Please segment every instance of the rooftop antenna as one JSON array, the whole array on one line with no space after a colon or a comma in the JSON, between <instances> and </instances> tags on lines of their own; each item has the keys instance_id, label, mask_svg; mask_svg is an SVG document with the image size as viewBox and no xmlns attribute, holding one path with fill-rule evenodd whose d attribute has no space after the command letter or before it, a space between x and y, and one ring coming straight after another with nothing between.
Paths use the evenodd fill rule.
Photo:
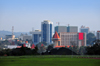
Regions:
<instances>
[{"instance_id":1,"label":"rooftop antenna","mask_svg":"<svg viewBox=\"0 0 100 66\"><path fill-rule=\"evenodd\" d=\"M34 30L34 26L32 29L32 33Z\"/></svg>"},{"instance_id":2,"label":"rooftop antenna","mask_svg":"<svg viewBox=\"0 0 100 66\"><path fill-rule=\"evenodd\" d=\"M69 27L69 24L68 25Z\"/></svg>"},{"instance_id":3,"label":"rooftop antenna","mask_svg":"<svg viewBox=\"0 0 100 66\"><path fill-rule=\"evenodd\" d=\"M58 22L56 22L58 25L58 27L60 23Z\"/></svg>"}]
</instances>

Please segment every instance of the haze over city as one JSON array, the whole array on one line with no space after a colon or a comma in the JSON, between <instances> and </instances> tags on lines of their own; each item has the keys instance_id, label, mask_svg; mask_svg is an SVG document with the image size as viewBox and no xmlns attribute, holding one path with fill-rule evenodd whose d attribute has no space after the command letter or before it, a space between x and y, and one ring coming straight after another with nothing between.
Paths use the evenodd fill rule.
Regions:
<instances>
[{"instance_id":1,"label":"haze over city","mask_svg":"<svg viewBox=\"0 0 100 66\"><path fill-rule=\"evenodd\" d=\"M100 66L100 0L0 0L0 66L67 66Z\"/></svg>"},{"instance_id":2,"label":"haze over city","mask_svg":"<svg viewBox=\"0 0 100 66\"><path fill-rule=\"evenodd\" d=\"M60 26L61 25L67 26L68 24L72 26L78 26L79 29L82 25L83 25L90 28L90 30L96 31L100 29L100 25L99 27L100 21L100 0L0 0L0 30L4 30L11 31L13 25L14 27L14 32L27 32L31 31L34 26L34 29L41 29L41 22L44 20L49 20L53 22L53 30L55 25L56 26L57 25L56 22L60 22Z\"/></svg>"}]
</instances>

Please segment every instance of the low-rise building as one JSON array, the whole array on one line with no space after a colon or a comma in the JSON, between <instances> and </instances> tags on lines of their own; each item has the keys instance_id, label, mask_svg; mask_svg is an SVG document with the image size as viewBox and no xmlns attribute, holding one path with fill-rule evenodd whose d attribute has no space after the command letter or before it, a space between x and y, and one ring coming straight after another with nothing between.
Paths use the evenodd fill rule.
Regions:
<instances>
[{"instance_id":1,"label":"low-rise building","mask_svg":"<svg viewBox=\"0 0 100 66\"><path fill-rule=\"evenodd\" d=\"M29 33L33 34L32 35L32 41L35 45L39 43L40 41L41 43L41 30L36 30Z\"/></svg>"},{"instance_id":2,"label":"low-rise building","mask_svg":"<svg viewBox=\"0 0 100 66\"><path fill-rule=\"evenodd\" d=\"M15 37L15 35L6 35L5 37L6 41L8 39L14 39Z\"/></svg>"},{"instance_id":3,"label":"low-rise building","mask_svg":"<svg viewBox=\"0 0 100 66\"><path fill-rule=\"evenodd\" d=\"M21 34L18 39L21 40L28 41L26 40L31 40L32 38L33 37L26 34Z\"/></svg>"}]
</instances>

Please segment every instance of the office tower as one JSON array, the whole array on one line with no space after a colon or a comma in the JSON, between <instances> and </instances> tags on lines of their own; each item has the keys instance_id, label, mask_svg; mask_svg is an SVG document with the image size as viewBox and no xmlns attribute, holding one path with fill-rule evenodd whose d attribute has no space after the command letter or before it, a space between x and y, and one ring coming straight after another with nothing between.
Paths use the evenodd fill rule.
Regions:
<instances>
[{"instance_id":1,"label":"office tower","mask_svg":"<svg viewBox=\"0 0 100 66\"><path fill-rule=\"evenodd\" d=\"M96 38L100 40L100 31L97 31L97 37Z\"/></svg>"},{"instance_id":2,"label":"office tower","mask_svg":"<svg viewBox=\"0 0 100 66\"><path fill-rule=\"evenodd\" d=\"M55 29L55 31L59 32L57 33L62 32L78 32L78 27L76 26L67 26L69 27L65 26L56 26Z\"/></svg>"},{"instance_id":3,"label":"office tower","mask_svg":"<svg viewBox=\"0 0 100 66\"><path fill-rule=\"evenodd\" d=\"M60 43L61 47L62 45L65 46L71 46L72 45L71 42L74 41L74 45L77 45L78 43L78 34L77 33L67 32L62 32L60 33L59 34L61 39Z\"/></svg>"},{"instance_id":4,"label":"office tower","mask_svg":"<svg viewBox=\"0 0 100 66\"><path fill-rule=\"evenodd\" d=\"M85 33L71 32L62 32L58 33L61 39L60 41L60 45L58 46L68 46L66 47L73 46L80 46L78 47L82 46L86 46L86 34Z\"/></svg>"},{"instance_id":5,"label":"office tower","mask_svg":"<svg viewBox=\"0 0 100 66\"><path fill-rule=\"evenodd\" d=\"M29 33L33 34L32 35L32 41L35 45L39 43L40 41L41 43L41 30L36 30Z\"/></svg>"},{"instance_id":6,"label":"office tower","mask_svg":"<svg viewBox=\"0 0 100 66\"><path fill-rule=\"evenodd\" d=\"M81 32L88 34L89 32L89 27L81 26L80 31Z\"/></svg>"},{"instance_id":7,"label":"office tower","mask_svg":"<svg viewBox=\"0 0 100 66\"><path fill-rule=\"evenodd\" d=\"M41 22L41 38L42 42L46 42L48 44L52 43L52 24L54 23L48 20L43 20L45 21Z\"/></svg>"},{"instance_id":8,"label":"office tower","mask_svg":"<svg viewBox=\"0 0 100 66\"><path fill-rule=\"evenodd\" d=\"M78 32L78 27L76 26L68 26L67 28L67 32Z\"/></svg>"},{"instance_id":9,"label":"office tower","mask_svg":"<svg viewBox=\"0 0 100 66\"><path fill-rule=\"evenodd\" d=\"M57 30L58 34L60 32L67 32L67 26L56 26L54 30L55 30L55 33Z\"/></svg>"}]
</instances>

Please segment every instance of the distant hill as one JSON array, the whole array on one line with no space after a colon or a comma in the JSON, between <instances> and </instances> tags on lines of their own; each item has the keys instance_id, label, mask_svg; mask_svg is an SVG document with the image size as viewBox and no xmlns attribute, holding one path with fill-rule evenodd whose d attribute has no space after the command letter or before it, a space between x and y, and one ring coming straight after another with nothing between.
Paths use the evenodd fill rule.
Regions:
<instances>
[{"instance_id":1,"label":"distant hill","mask_svg":"<svg viewBox=\"0 0 100 66\"><path fill-rule=\"evenodd\" d=\"M1 38L5 38L5 35L12 35L12 32L8 31L1 30L0 33L0 38L3 37ZM14 32L15 37L18 38L16 37L20 36L21 33L24 34L28 33L26 34L31 35L29 32Z\"/></svg>"}]
</instances>

